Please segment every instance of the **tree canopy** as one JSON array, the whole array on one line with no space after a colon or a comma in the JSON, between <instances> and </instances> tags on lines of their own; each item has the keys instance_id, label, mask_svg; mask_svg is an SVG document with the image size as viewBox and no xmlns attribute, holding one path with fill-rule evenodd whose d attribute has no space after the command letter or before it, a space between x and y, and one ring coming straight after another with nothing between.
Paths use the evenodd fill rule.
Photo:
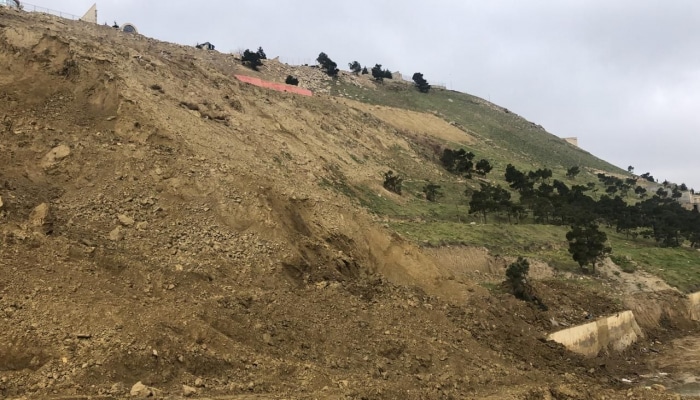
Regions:
<instances>
[{"instance_id":1,"label":"tree canopy","mask_svg":"<svg viewBox=\"0 0 700 400\"><path fill-rule=\"evenodd\" d=\"M413 74L412 79L419 90L419 91L423 93L428 93L431 88L431 85L424 78L422 73L418 72L417 72Z\"/></svg>"},{"instance_id":2,"label":"tree canopy","mask_svg":"<svg viewBox=\"0 0 700 400\"><path fill-rule=\"evenodd\" d=\"M326 53L322 52L318 56L316 61L320 64L321 68L325 71L327 75L332 76L337 76L339 70L336 63L331 60Z\"/></svg>"}]
</instances>

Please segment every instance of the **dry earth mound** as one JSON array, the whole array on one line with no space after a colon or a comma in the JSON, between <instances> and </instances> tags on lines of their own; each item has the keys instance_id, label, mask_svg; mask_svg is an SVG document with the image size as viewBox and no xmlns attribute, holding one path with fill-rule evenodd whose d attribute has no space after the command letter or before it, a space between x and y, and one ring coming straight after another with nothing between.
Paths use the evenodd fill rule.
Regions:
<instances>
[{"instance_id":1,"label":"dry earth mound","mask_svg":"<svg viewBox=\"0 0 700 400\"><path fill-rule=\"evenodd\" d=\"M495 296L467 279L455 280L420 250L374 223L372 217L337 190L346 181L377 182L390 163L386 150L394 145L413 151L385 111L376 117L328 96L305 98L244 85L232 76L245 71L234 57L124 34L107 27L0 9L0 332L0 397L102 396L121 398L133 393L159 397L260 395L264 398L422 399L431 398L663 398L662 394L638 390L615 390L615 372L598 368L543 340L550 316L507 295ZM598 306L601 313L611 307L601 300Z\"/></svg>"}]
</instances>

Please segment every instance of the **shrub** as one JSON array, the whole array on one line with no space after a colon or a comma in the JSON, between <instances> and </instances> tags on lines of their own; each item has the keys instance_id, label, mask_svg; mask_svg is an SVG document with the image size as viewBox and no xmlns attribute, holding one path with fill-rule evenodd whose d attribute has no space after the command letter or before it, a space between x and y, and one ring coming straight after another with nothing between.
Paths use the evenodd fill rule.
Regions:
<instances>
[{"instance_id":1,"label":"shrub","mask_svg":"<svg viewBox=\"0 0 700 400\"><path fill-rule=\"evenodd\" d=\"M299 80L295 77L289 74L285 80L285 82L286 84L298 86Z\"/></svg>"},{"instance_id":2,"label":"shrub","mask_svg":"<svg viewBox=\"0 0 700 400\"><path fill-rule=\"evenodd\" d=\"M428 182L423 188L423 192L425 195L427 200L431 202L436 202L438 198L442 197L444 195L443 194L440 190L441 186L433 183L432 182Z\"/></svg>"},{"instance_id":3,"label":"shrub","mask_svg":"<svg viewBox=\"0 0 700 400\"><path fill-rule=\"evenodd\" d=\"M506 283L514 296L522 300L536 304L542 310L546 311L548 308L535 294L534 289L528 280L529 268L529 261L522 257L518 257L517 261L509 265L506 270Z\"/></svg>"},{"instance_id":4,"label":"shrub","mask_svg":"<svg viewBox=\"0 0 700 400\"><path fill-rule=\"evenodd\" d=\"M258 52L252 52L248 49L246 49L243 54L241 60L243 64L256 71L258 70L258 67L264 65L261 61L262 58L260 53L260 48ZM262 56L265 56L263 51Z\"/></svg>"},{"instance_id":5,"label":"shrub","mask_svg":"<svg viewBox=\"0 0 700 400\"><path fill-rule=\"evenodd\" d=\"M384 188L400 195L402 191L402 183L403 179L398 175L394 175L393 171L390 170L384 174L384 182L383 184Z\"/></svg>"}]
</instances>

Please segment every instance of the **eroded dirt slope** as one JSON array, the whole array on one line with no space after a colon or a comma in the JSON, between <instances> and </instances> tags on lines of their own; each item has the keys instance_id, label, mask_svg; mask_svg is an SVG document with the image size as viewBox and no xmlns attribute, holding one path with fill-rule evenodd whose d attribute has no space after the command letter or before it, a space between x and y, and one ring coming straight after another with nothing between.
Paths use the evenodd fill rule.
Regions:
<instances>
[{"instance_id":1,"label":"eroded dirt slope","mask_svg":"<svg viewBox=\"0 0 700 400\"><path fill-rule=\"evenodd\" d=\"M548 315L507 295L495 296L469 279L457 279L419 249L386 230L339 190L346 181L363 182L379 192L391 147L413 151L385 109L381 119L352 104L323 95L307 98L250 87L233 79L233 73L248 72L231 56L125 35L105 27L0 9L0 307L0 397L95 395L125 397L139 380L156 396L178 397L186 384L203 396L257 394L267 398L419 399L430 398L663 398L663 394L617 387L614 366L607 371L542 340L552 316L563 310L554 306ZM618 310L604 295L586 308L600 314ZM574 321L583 318L581 301L564 301ZM572 288L552 288L551 303ZM435 168L415 154L417 166ZM410 127L421 126L414 112ZM594 295L582 290L579 300ZM476 256L475 265L489 262Z\"/></svg>"}]
</instances>

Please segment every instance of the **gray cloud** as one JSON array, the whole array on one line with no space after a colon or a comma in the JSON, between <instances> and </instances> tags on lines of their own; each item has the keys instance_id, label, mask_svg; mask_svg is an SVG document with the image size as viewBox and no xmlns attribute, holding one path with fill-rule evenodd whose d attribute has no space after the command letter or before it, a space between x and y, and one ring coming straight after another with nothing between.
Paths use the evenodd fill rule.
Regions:
<instances>
[{"instance_id":1,"label":"gray cloud","mask_svg":"<svg viewBox=\"0 0 700 400\"><path fill-rule=\"evenodd\" d=\"M578 136L581 147L619 166L635 165L637 173L649 171L660 180L667 179L700 189L700 158L698 154L700 125L700 60L700 2L693 0L659 1L545 0L494 0L478 2L439 0L430 3L411 0L399 2L385 0L340 2L314 0L162 1L105 0L98 3L100 22L134 22L146 36L186 44L211 40L221 52L263 46L267 54L291 63L311 63L323 50L342 67L354 59L371 66L377 63L408 74L421 70L430 81L445 83L451 88L483 97L508 108L560 136ZM63 11L81 15L92 3L88 1L66 0L60 3ZM57 8L53 1L32 0L39 6Z\"/></svg>"}]
</instances>

